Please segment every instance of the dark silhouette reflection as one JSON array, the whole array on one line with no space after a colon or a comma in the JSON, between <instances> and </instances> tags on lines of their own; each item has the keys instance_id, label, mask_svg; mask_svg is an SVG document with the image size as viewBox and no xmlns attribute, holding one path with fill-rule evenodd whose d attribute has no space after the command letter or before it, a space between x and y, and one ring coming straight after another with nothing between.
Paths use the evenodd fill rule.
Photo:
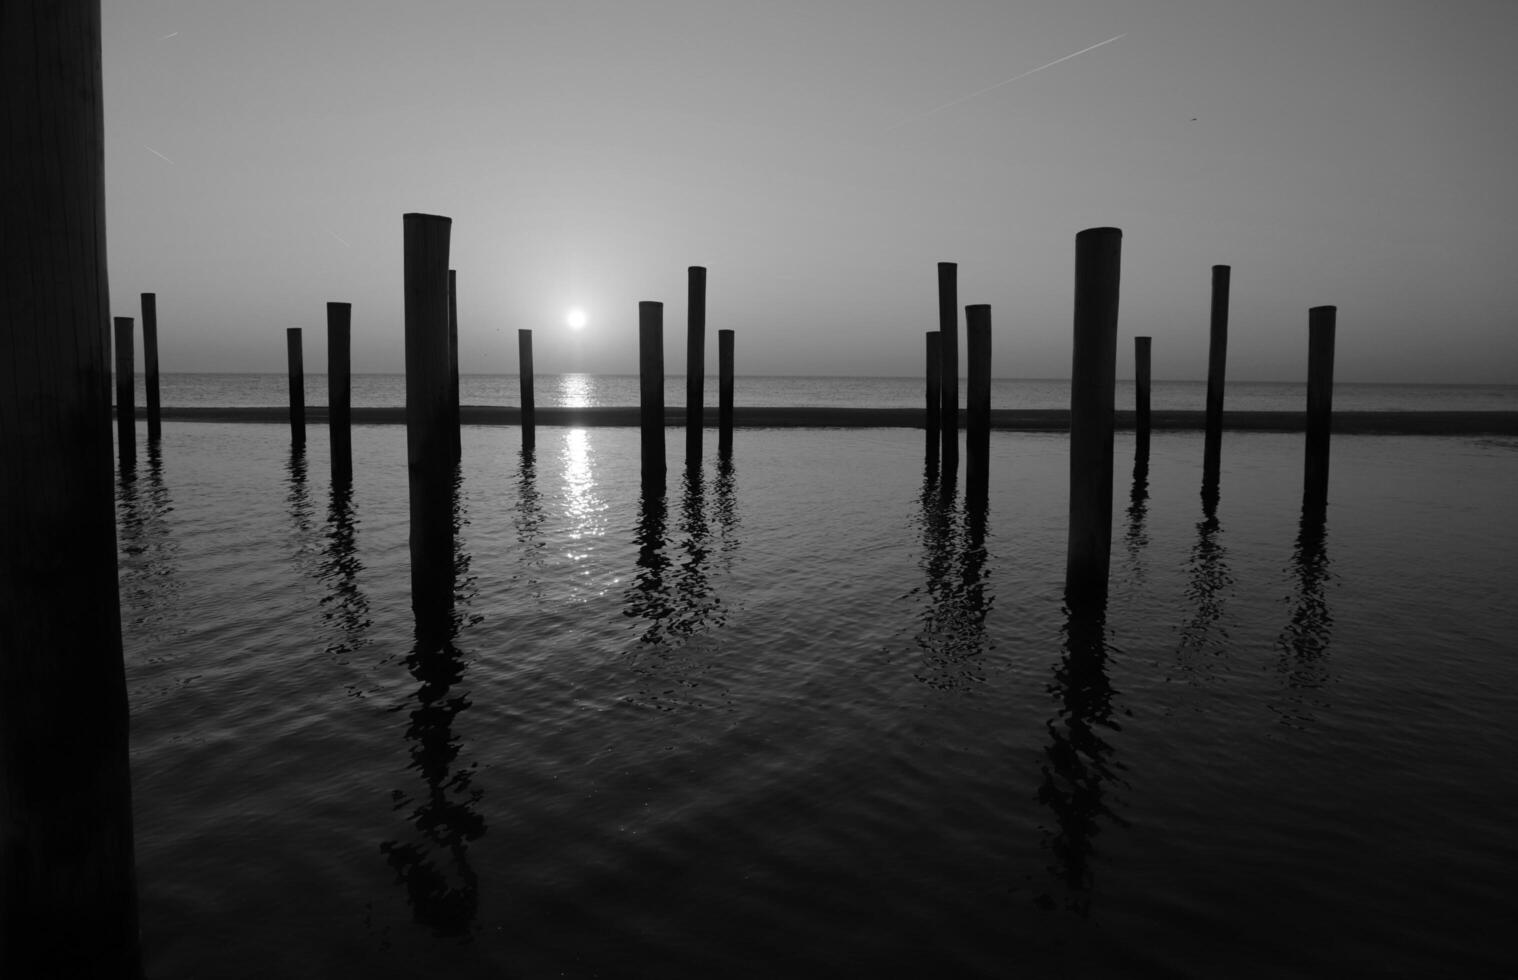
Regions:
<instances>
[{"instance_id":1,"label":"dark silhouette reflection","mask_svg":"<svg viewBox=\"0 0 1518 980\"><path fill-rule=\"evenodd\" d=\"M1292 558L1296 582L1291 619L1279 638L1282 654L1281 665L1290 687L1296 689L1315 689L1323 684L1327 676L1326 659L1329 647L1333 620L1327 600L1327 584L1332 580L1326 550L1326 510L1308 501L1303 510Z\"/></svg>"},{"instance_id":2,"label":"dark silhouette reflection","mask_svg":"<svg viewBox=\"0 0 1518 980\"><path fill-rule=\"evenodd\" d=\"M1089 915L1094 881L1092 858L1095 852L1095 839L1106 822L1125 828L1128 824L1113 811L1109 797L1121 771L1112 745L1104 738L1104 732L1121 730L1114 717L1114 693L1106 674L1105 603L1099 599L1075 599L1067 592L1062 657L1048 690L1058 705L1057 715L1046 725L1049 735L1038 798L1054 815L1055 827L1046 833L1045 845L1054 860L1049 869L1059 882L1055 891L1042 893L1035 901L1046 910L1064 909L1084 917Z\"/></svg>"},{"instance_id":3,"label":"dark silhouette reflection","mask_svg":"<svg viewBox=\"0 0 1518 980\"><path fill-rule=\"evenodd\" d=\"M955 689L984 681L983 656L990 648L984 622L993 602L986 569L987 500L984 485L968 487L963 512L955 504L955 470L941 470L925 464L917 518L923 550L922 568L926 582L912 592L925 598L914 639L922 654L921 666L913 675L923 683L942 690Z\"/></svg>"},{"instance_id":4,"label":"dark silhouette reflection","mask_svg":"<svg viewBox=\"0 0 1518 980\"><path fill-rule=\"evenodd\" d=\"M1226 550L1219 541L1221 529L1217 514L1217 489L1214 485L1210 491L1203 489L1203 518L1197 525L1197 540L1192 549L1189 561L1189 578L1186 596L1195 606L1195 614L1181 630L1180 647L1182 654L1210 650L1214 655L1222 653L1227 639L1227 633L1217 625L1224 611L1226 594L1234 582L1226 560Z\"/></svg>"},{"instance_id":5,"label":"dark silhouette reflection","mask_svg":"<svg viewBox=\"0 0 1518 980\"><path fill-rule=\"evenodd\" d=\"M1124 540L1130 562L1136 573L1141 570L1138 560L1149 539L1146 524L1149 491L1148 486L1149 460L1149 440L1146 434L1139 439L1135 454L1129 505L1127 509L1127 525Z\"/></svg>"},{"instance_id":6,"label":"dark silhouette reflection","mask_svg":"<svg viewBox=\"0 0 1518 980\"><path fill-rule=\"evenodd\" d=\"M542 598L542 584L539 574L544 564L547 548L542 535L542 528L545 520L541 493L537 485L535 444L524 435L524 442L519 452L516 507L513 519L519 559L525 570L527 587L535 598Z\"/></svg>"},{"instance_id":7,"label":"dark silhouette reflection","mask_svg":"<svg viewBox=\"0 0 1518 980\"><path fill-rule=\"evenodd\" d=\"M298 552L303 554L309 547L313 529L313 510L310 498L307 475L307 460L304 446L292 446L286 465L287 502L290 508L292 523L296 536L295 541Z\"/></svg>"},{"instance_id":8,"label":"dark silhouette reflection","mask_svg":"<svg viewBox=\"0 0 1518 980\"><path fill-rule=\"evenodd\" d=\"M339 637L327 647L327 652L341 658L361 647L365 641L365 632L370 624L368 599L357 584L357 576L364 566L357 554L356 546L358 521L353 502L352 478L335 477L331 486L327 519L324 531L325 547L318 570L318 578L328 586L321 600L324 620L338 629Z\"/></svg>"},{"instance_id":9,"label":"dark silhouette reflection","mask_svg":"<svg viewBox=\"0 0 1518 980\"><path fill-rule=\"evenodd\" d=\"M470 556L455 547L456 536L465 523L457 467L451 467L445 475L411 473L412 518L411 540L415 645L404 663L418 683L406 730L412 768L420 774L424 785L418 794L396 789L392 795L396 810L407 810L416 834L410 842L386 841L379 847L406 890L414 920L442 936L466 936L472 931L478 911L478 878L469 861L468 846L487 831L477 808L483 792L472 786L476 765L459 765L462 743L454 731L459 716L471 703L462 687L465 658L456 645L471 595Z\"/></svg>"},{"instance_id":10,"label":"dark silhouette reflection","mask_svg":"<svg viewBox=\"0 0 1518 980\"><path fill-rule=\"evenodd\" d=\"M725 570L730 568L732 559L739 545L739 533L740 518L736 504L736 471L730 454L719 456L715 486L715 517L720 546L719 555Z\"/></svg>"},{"instance_id":11,"label":"dark silhouette reflection","mask_svg":"<svg viewBox=\"0 0 1518 980\"><path fill-rule=\"evenodd\" d=\"M179 546L169 533L167 515L175 509L163 478L161 446L157 440L147 443L147 466L145 475L140 478L133 465L117 474L117 515L119 563L119 587L123 602L123 613L133 627L150 626L177 609L176 597L181 588L178 563Z\"/></svg>"},{"instance_id":12,"label":"dark silhouette reflection","mask_svg":"<svg viewBox=\"0 0 1518 980\"><path fill-rule=\"evenodd\" d=\"M625 599L624 614L647 622L639 638L643 643L658 644L667 639L689 636L721 625L725 619L725 610L711 580L712 532L706 513L704 478L700 467L685 469L678 529L680 538L672 544L668 538L668 510L662 481L644 481L635 538L638 547L637 572ZM731 531L732 474L730 461L725 476L718 480L726 499L718 503L719 513L726 511L724 532Z\"/></svg>"}]
</instances>

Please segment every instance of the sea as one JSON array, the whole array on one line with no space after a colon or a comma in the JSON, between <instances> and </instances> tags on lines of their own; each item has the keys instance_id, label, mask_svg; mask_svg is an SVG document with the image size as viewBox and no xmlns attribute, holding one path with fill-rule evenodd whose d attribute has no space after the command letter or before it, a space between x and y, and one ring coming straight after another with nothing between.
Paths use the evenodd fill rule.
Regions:
<instances>
[{"instance_id":1,"label":"sea","mask_svg":"<svg viewBox=\"0 0 1518 980\"><path fill-rule=\"evenodd\" d=\"M530 449L514 427L465 427L453 498L456 539L445 637L413 613L404 426L364 425L352 430L352 480L335 479L324 426L295 450L288 425L170 422L119 463L116 500L142 941L151 978L451 977L1504 977L1518 972L1512 931L1518 820L1518 520L1518 439L1469 436L1334 436L1327 514L1304 509L1301 435L1225 432L1217 495L1202 495L1202 433L1155 432L1144 455L1130 433L1117 433L1110 583L1105 604L1068 604L1063 593L1070 458L1065 434L992 432L987 497L965 493L965 473L930 466L920 429L739 429L726 456L709 429L695 466L672 429L663 485L641 480L637 429L539 427ZM906 406L923 397L915 379L738 378L738 404ZM1518 387L1338 385L1334 406L1370 410L1513 409ZM282 376L165 375L164 405L280 405ZM636 404L636 379L540 375L538 404ZM1065 382L996 382L994 407L1065 408ZM1236 385L1228 408L1301 408L1301 385ZM515 405L515 377L463 377L465 403ZM399 376L358 376L355 405L401 405ZM1156 383L1155 408L1202 408L1203 383Z\"/></svg>"}]
</instances>

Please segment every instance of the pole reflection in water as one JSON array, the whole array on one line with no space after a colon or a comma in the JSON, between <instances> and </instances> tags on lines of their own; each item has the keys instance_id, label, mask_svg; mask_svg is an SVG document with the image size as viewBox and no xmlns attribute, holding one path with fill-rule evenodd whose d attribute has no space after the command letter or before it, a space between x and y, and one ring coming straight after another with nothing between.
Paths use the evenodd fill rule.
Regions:
<instances>
[{"instance_id":1,"label":"pole reflection in water","mask_svg":"<svg viewBox=\"0 0 1518 980\"><path fill-rule=\"evenodd\" d=\"M1128 824L1114 812L1108 798L1121 770L1112 745L1103 737L1104 732L1121 730L1114 718L1114 693L1106 674L1105 603L1102 599L1077 600L1067 594L1063 652L1049 691L1058 705L1057 715L1047 725L1050 741L1046 749L1038 800L1052 811L1055 827L1046 830L1045 845L1054 861L1048 868L1058 881L1062 899L1047 891L1035 900L1046 910L1063 909L1084 917L1090 913L1094 880L1093 859L1096 838L1105 822L1124 827Z\"/></svg>"},{"instance_id":2,"label":"pole reflection in water","mask_svg":"<svg viewBox=\"0 0 1518 980\"><path fill-rule=\"evenodd\" d=\"M297 565L305 568L314 546L313 539L313 512L309 492L307 476L307 460L304 446L293 445L286 464L286 499L290 509L293 530L292 545Z\"/></svg>"},{"instance_id":3,"label":"pole reflection in water","mask_svg":"<svg viewBox=\"0 0 1518 980\"><path fill-rule=\"evenodd\" d=\"M1289 688L1303 692L1315 690L1326 682L1328 675L1326 659L1329 647L1333 621L1327 598L1327 586L1332 580L1326 548L1326 515L1325 508L1314 506L1309 502L1304 503L1292 559L1292 569L1296 578L1290 621L1281 634L1278 642L1282 652L1280 664Z\"/></svg>"},{"instance_id":4,"label":"pole reflection in water","mask_svg":"<svg viewBox=\"0 0 1518 980\"><path fill-rule=\"evenodd\" d=\"M710 565L713 555L712 528L706 516L705 477L698 466L684 469L678 530L681 537L672 544L668 535L668 509L662 480L644 481L640 495L639 519L635 532L637 571L624 603L624 615L647 621L638 638L644 644L659 644L671 639L687 638L723 625L727 612L713 584ZM718 511L724 536L730 536L736 523L733 511L733 475L730 463L718 482Z\"/></svg>"},{"instance_id":5,"label":"pole reflection in water","mask_svg":"<svg viewBox=\"0 0 1518 980\"><path fill-rule=\"evenodd\" d=\"M155 439L147 444L147 468L145 477L139 478L134 464L117 474L117 503L119 588L123 602L123 622L131 626L138 635L155 636L153 628L178 612L177 596L182 586L178 566L179 546L170 533L167 515L175 509L163 478L161 443Z\"/></svg>"},{"instance_id":6,"label":"pole reflection in water","mask_svg":"<svg viewBox=\"0 0 1518 980\"><path fill-rule=\"evenodd\" d=\"M464 655L456 645L470 598L469 555L454 545L459 531L465 524L457 466L440 473L411 472L411 541L415 645L404 663L418 683L406 730L412 769L420 774L424 785L419 793L398 789L391 793L396 811L407 810L416 834L410 842L386 841L379 846L406 892L415 920L441 936L466 936L472 931L478 911L478 877L469 860L468 846L486 832L478 807L483 791L472 786L477 764L459 765L462 743L454 731L459 715L472 704L463 688Z\"/></svg>"},{"instance_id":7,"label":"pole reflection in water","mask_svg":"<svg viewBox=\"0 0 1518 980\"><path fill-rule=\"evenodd\" d=\"M1149 441L1146 437L1139 440L1135 452L1130 500L1127 510L1127 526L1124 539L1131 573L1136 581L1142 580L1144 567L1140 557L1149 540L1146 524L1148 503Z\"/></svg>"},{"instance_id":8,"label":"pole reflection in water","mask_svg":"<svg viewBox=\"0 0 1518 980\"><path fill-rule=\"evenodd\" d=\"M1210 652L1215 658L1225 651L1228 637L1226 630L1217 625L1224 611L1227 593L1234 581L1227 562L1227 552L1220 542L1221 528L1217 515L1218 493L1217 484L1204 486L1202 497L1204 518L1197 525L1197 540L1191 551L1186 598L1195 604L1195 614L1182 628L1179 649L1182 667L1190 671L1198 666L1188 660L1190 654Z\"/></svg>"},{"instance_id":9,"label":"pole reflection in water","mask_svg":"<svg viewBox=\"0 0 1518 980\"><path fill-rule=\"evenodd\" d=\"M915 641L921 653L921 664L913 677L926 685L943 690L959 689L985 681L983 658L992 645L986 633L985 620L994 599L988 585L986 534L988 504L985 484L968 486L963 512L955 506L956 469L939 469L928 461L925 465L917 519L923 548L922 567L925 583L909 593L922 601Z\"/></svg>"},{"instance_id":10,"label":"pole reflection in water","mask_svg":"<svg viewBox=\"0 0 1518 980\"><path fill-rule=\"evenodd\" d=\"M516 540L519 546L518 557L524 571L523 581L535 600L543 598L542 573L546 558L547 548L542 535L544 520L541 493L537 486L535 445L525 443L520 450L517 478L517 500L513 519Z\"/></svg>"},{"instance_id":11,"label":"pole reflection in water","mask_svg":"<svg viewBox=\"0 0 1518 980\"><path fill-rule=\"evenodd\" d=\"M324 530L325 548L318 570L318 577L329 589L321 598L324 620L338 630L338 636L325 650L340 661L366 643L365 632L370 624L368 598L356 583L363 566L356 549L358 520L354 506L351 476L335 475L331 487L326 526Z\"/></svg>"}]
</instances>

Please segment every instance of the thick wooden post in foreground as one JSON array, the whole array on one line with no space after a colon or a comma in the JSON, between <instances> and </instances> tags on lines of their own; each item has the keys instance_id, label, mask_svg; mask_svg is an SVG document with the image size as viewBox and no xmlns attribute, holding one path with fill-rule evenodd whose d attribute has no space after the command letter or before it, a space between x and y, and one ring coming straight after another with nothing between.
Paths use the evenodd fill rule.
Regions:
<instances>
[{"instance_id":1,"label":"thick wooden post in foreground","mask_svg":"<svg viewBox=\"0 0 1518 980\"><path fill-rule=\"evenodd\" d=\"M1220 480L1220 463L1223 414L1231 268L1224 265L1214 265L1212 269L1212 286L1204 445L1204 465L1203 494L1216 494Z\"/></svg>"},{"instance_id":2,"label":"thick wooden post in foreground","mask_svg":"<svg viewBox=\"0 0 1518 980\"><path fill-rule=\"evenodd\" d=\"M449 424L452 451L454 460L461 459L461 420L459 374L458 329L458 319L456 281L456 271L451 269L448 272L448 333L449 355L449 388L448 401L450 417Z\"/></svg>"},{"instance_id":3,"label":"thick wooden post in foreground","mask_svg":"<svg viewBox=\"0 0 1518 980\"><path fill-rule=\"evenodd\" d=\"M1152 338L1147 336L1139 336L1135 338L1135 426L1137 443L1146 449L1149 443L1151 430L1151 385L1152 381L1151 360Z\"/></svg>"},{"instance_id":4,"label":"thick wooden post in foreground","mask_svg":"<svg viewBox=\"0 0 1518 980\"><path fill-rule=\"evenodd\" d=\"M1117 326L1122 232L1115 228L1093 228L1078 233L1076 240L1074 335L1071 392L1070 495L1066 582L1067 599L1104 598L1107 589L1112 524L1113 445Z\"/></svg>"},{"instance_id":5,"label":"thick wooden post in foreground","mask_svg":"<svg viewBox=\"0 0 1518 980\"><path fill-rule=\"evenodd\" d=\"M0 855L0 977L141 977L128 753L128 710L121 644L113 475L99 0L6 0L0 7L0 224L5 242L0 287L7 311L0 335Z\"/></svg>"},{"instance_id":6,"label":"thick wooden post in foreground","mask_svg":"<svg viewBox=\"0 0 1518 980\"><path fill-rule=\"evenodd\" d=\"M290 407L289 412L292 442L292 446L303 447L306 440L302 332L301 328L287 328L287 341Z\"/></svg>"},{"instance_id":7,"label":"thick wooden post in foreground","mask_svg":"<svg viewBox=\"0 0 1518 980\"><path fill-rule=\"evenodd\" d=\"M941 420L942 361L941 335L939 331L926 331L925 336L925 416L926 449L936 457L940 436Z\"/></svg>"},{"instance_id":8,"label":"thick wooden post in foreground","mask_svg":"<svg viewBox=\"0 0 1518 980\"><path fill-rule=\"evenodd\" d=\"M987 305L971 305L966 307L966 347L967 381L966 412L967 493L984 497L988 483L991 398L991 307Z\"/></svg>"},{"instance_id":9,"label":"thick wooden post in foreground","mask_svg":"<svg viewBox=\"0 0 1518 980\"><path fill-rule=\"evenodd\" d=\"M160 378L156 322L156 293L142 293L141 298L145 383L145 400L147 415L148 437L150 444L160 441L161 429Z\"/></svg>"},{"instance_id":10,"label":"thick wooden post in foreground","mask_svg":"<svg viewBox=\"0 0 1518 980\"><path fill-rule=\"evenodd\" d=\"M947 469L957 467L958 453L958 409L959 397L958 378L959 350L958 346L957 263L941 262L937 265L940 325L941 375L941 407L940 416L942 465Z\"/></svg>"},{"instance_id":11,"label":"thick wooden post in foreground","mask_svg":"<svg viewBox=\"0 0 1518 980\"><path fill-rule=\"evenodd\" d=\"M1331 429L1336 310L1336 306L1319 306L1309 310L1309 344L1304 492L1304 511L1326 509L1329 472L1329 446Z\"/></svg>"},{"instance_id":12,"label":"thick wooden post in foreground","mask_svg":"<svg viewBox=\"0 0 1518 980\"><path fill-rule=\"evenodd\" d=\"M450 430L449 253L451 218L409 212L403 216L404 242L404 312L408 478L412 604L418 619L433 622L446 615L452 599L453 538L451 496L454 453Z\"/></svg>"},{"instance_id":13,"label":"thick wooden post in foreground","mask_svg":"<svg viewBox=\"0 0 1518 980\"><path fill-rule=\"evenodd\" d=\"M718 330L719 352L719 453L725 457L731 454L733 435L734 372L734 331L730 329Z\"/></svg>"},{"instance_id":14,"label":"thick wooden post in foreground","mask_svg":"<svg viewBox=\"0 0 1518 980\"><path fill-rule=\"evenodd\" d=\"M352 476L351 442L351 303L329 302L327 308L328 366L328 410L332 475L335 482Z\"/></svg>"},{"instance_id":15,"label":"thick wooden post in foreground","mask_svg":"<svg viewBox=\"0 0 1518 980\"><path fill-rule=\"evenodd\" d=\"M665 471L664 393L664 372L662 338L662 302L642 301L639 305L639 357L641 448L642 471L645 479L655 476L662 477Z\"/></svg>"},{"instance_id":16,"label":"thick wooden post in foreground","mask_svg":"<svg viewBox=\"0 0 1518 980\"><path fill-rule=\"evenodd\" d=\"M518 329L520 400L520 420L523 447L532 447L535 443L535 407L532 335L531 329Z\"/></svg>"},{"instance_id":17,"label":"thick wooden post in foreground","mask_svg":"<svg viewBox=\"0 0 1518 980\"><path fill-rule=\"evenodd\" d=\"M699 465L702 453L704 418L704 387L706 292L707 271L704 267L694 266L688 268L688 297L686 424L686 451L687 465Z\"/></svg>"},{"instance_id":18,"label":"thick wooden post in foreground","mask_svg":"<svg viewBox=\"0 0 1518 980\"><path fill-rule=\"evenodd\" d=\"M128 317L114 317L114 345L116 420L118 440L118 451L123 472L135 456L135 416L133 319Z\"/></svg>"}]
</instances>

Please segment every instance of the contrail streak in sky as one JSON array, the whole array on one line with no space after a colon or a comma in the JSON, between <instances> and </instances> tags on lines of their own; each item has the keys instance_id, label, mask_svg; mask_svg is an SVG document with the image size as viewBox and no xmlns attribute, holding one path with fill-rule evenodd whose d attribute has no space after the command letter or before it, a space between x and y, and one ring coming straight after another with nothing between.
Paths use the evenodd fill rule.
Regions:
<instances>
[{"instance_id":1,"label":"contrail streak in sky","mask_svg":"<svg viewBox=\"0 0 1518 980\"><path fill-rule=\"evenodd\" d=\"M329 229L324 229L328 234L346 247L351 247L350 243Z\"/></svg>"},{"instance_id":2,"label":"contrail streak in sky","mask_svg":"<svg viewBox=\"0 0 1518 980\"><path fill-rule=\"evenodd\" d=\"M163 154L144 144L143 145L145 149L174 166L174 161L173 161Z\"/></svg>"},{"instance_id":3,"label":"contrail streak in sky","mask_svg":"<svg viewBox=\"0 0 1518 980\"><path fill-rule=\"evenodd\" d=\"M1113 37L1027 71L962 97L936 107L888 128L895 129L906 124L955 106L1054 66L1123 38L1127 34L1120 34Z\"/></svg>"},{"instance_id":4,"label":"contrail streak in sky","mask_svg":"<svg viewBox=\"0 0 1518 980\"><path fill-rule=\"evenodd\" d=\"M160 36L159 40L166 40L178 36L180 32L177 31L161 37Z\"/></svg>"}]
</instances>

